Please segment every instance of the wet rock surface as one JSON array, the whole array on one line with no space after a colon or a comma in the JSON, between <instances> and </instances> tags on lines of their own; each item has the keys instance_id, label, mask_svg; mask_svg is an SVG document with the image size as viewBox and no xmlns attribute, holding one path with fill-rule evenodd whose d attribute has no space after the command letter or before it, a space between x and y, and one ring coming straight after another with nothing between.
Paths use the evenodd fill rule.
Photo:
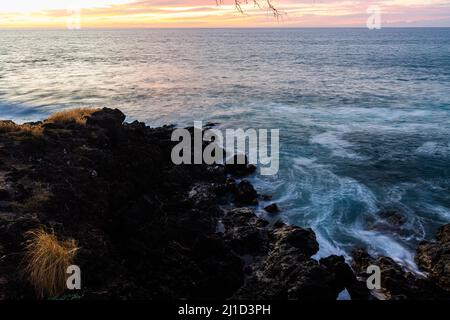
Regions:
<instances>
[{"instance_id":1,"label":"wet rock surface","mask_svg":"<svg viewBox=\"0 0 450 320\"><path fill-rule=\"evenodd\" d=\"M337 263L324 261L319 262L311 258L319 249L313 230L278 223L272 228L257 227L260 232L259 242L263 244L264 251L254 257L247 267L247 275L244 285L234 294L232 298L241 299L289 299L312 300L335 300L340 292L354 284L356 279L350 267L344 262L342 257L335 257L338 261Z\"/></svg>"},{"instance_id":2,"label":"wet rock surface","mask_svg":"<svg viewBox=\"0 0 450 320\"><path fill-rule=\"evenodd\" d=\"M236 182L229 174L241 178L255 169L247 163L228 166L214 165L173 165L170 156L174 143L170 140L173 127L151 128L140 122L124 123L125 115L118 110L104 109L89 114L82 123L75 121L51 122L47 120L24 127L9 123L8 128L0 132L0 266L0 299L34 298L34 294L28 283L19 275L20 265L24 255L24 234L28 231L43 226L54 231L59 237L76 239L80 248L76 261L82 270L83 289L79 296L88 299L149 299L250 297L261 298L267 297L304 298L313 291L315 296L334 299L343 285L333 277L325 276L328 268L309 258L319 249L312 230L278 224L273 228L265 221L258 218L251 209L243 208L224 212L219 205L220 199L228 194L238 206L257 204L258 193L247 180ZM218 223L224 224L223 232L217 232ZM263 272L264 277L256 276L255 272Z\"/></svg>"},{"instance_id":3,"label":"wet rock surface","mask_svg":"<svg viewBox=\"0 0 450 320\"><path fill-rule=\"evenodd\" d=\"M403 235L410 231L404 228L407 221L407 217L399 211L392 209L384 209L377 212L376 216L372 217L368 217L366 221L365 221L367 229L370 230L389 233L394 233L398 234Z\"/></svg>"},{"instance_id":4,"label":"wet rock surface","mask_svg":"<svg viewBox=\"0 0 450 320\"><path fill-rule=\"evenodd\" d=\"M379 299L388 300L433 300L450 299L448 292L431 279L418 275L406 270L399 265L392 259L388 257L372 257L364 249L357 249L352 252L353 260L352 266L359 278L366 281L370 274L366 273L369 266L376 266L380 268L381 273L380 277L381 283L381 289L371 293Z\"/></svg>"},{"instance_id":5,"label":"wet rock surface","mask_svg":"<svg viewBox=\"0 0 450 320\"><path fill-rule=\"evenodd\" d=\"M242 154L237 154L239 155L234 155L230 160L226 162L225 167L226 172L231 174L235 176L241 177L246 176L255 172L256 170L256 166L252 164L249 163L247 156Z\"/></svg>"},{"instance_id":6,"label":"wet rock surface","mask_svg":"<svg viewBox=\"0 0 450 320\"><path fill-rule=\"evenodd\" d=\"M225 298L250 299L335 299L345 288L354 299L366 299L369 295L342 256L332 256L318 260L311 258L320 250L313 230L278 223L272 224L258 217L252 209L240 207L257 204L258 194L248 180L234 181L255 170L248 162L239 166L205 165L173 165L170 156L175 142L171 141L172 127L151 128L140 122L124 123L125 115L118 110L102 109L87 116L84 122L70 121L58 122L44 121L20 126L10 122L1 124L0 130L0 299L35 299L34 291L19 273L24 255L25 232L44 226L62 238L74 238L80 248L75 261L82 271L83 289L76 294L83 299L171 299L194 298L220 299ZM448 229L439 233L437 242L420 244L419 264L441 285L448 284ZM414 280L417 290L410 294L409 276L391 260L377 258L379 263L387 268L384 285L388 288L400 284L398 291L392 290L392 296L419 297L419 290L435 290L435 280ZM358 275L374 259L361 253L355 256L354 268ZM223 210L223 199L229 199L239 208Z\"/></svg>"},{"instance_id":7,"label":"wet rock surface","mask_svg":"<svg viewBox=\"0 0 450 320\"><path fill-rule=\"evenodd\" d=\"M275 203L273 203L269 205L264 208L265 211L271 214L274 214L279 212L280 210L277 204Z\"/></svg>"},{"instance_id":8,"label":"wet rock surface","mask_svg":"<svg viewBox=\"0 0 450 320\"><path fill-rule=\"evenodd\" d=\"M438 231L436 237L436 241L425 241L420 243L417 249L417 253L415 260L420 268L429 274L430 278L434 280L440 286L450 293L450 223L441 227Z\"/></svg>"},{"instance_id":9,"label":"wet rock surface","mask_svg":"<svg viewBox=\"0 0 450 320\"><path fill-rule=\"evenodd\" d=\"M254 205L258 204L258 195L256 191L250 182L246 180L242 180L239 184L236 185L235 197L235 201L236 205L241 206L250 205Z\"/></svg>"}]
</instances>

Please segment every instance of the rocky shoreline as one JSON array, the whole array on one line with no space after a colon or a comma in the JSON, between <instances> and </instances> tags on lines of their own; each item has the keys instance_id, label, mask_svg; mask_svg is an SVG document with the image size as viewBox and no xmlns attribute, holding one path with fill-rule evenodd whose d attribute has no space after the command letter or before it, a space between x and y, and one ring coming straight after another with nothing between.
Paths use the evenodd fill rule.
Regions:
<instances>
[{"instance_id":1,"label":"rocky shoreline","mask_svg":"<svg viewBox=\"0 0 450 320\"><path fill-rule=\"evenodd\" d=\"M354 300L376 299L381 296L367 290L365 270L369 264L379 265L382 271L382 297L388 299L450 299L450 225L442 226L435 242L422 242L417 251L416 262L429 277L422 278L407 272L386 257L371 258L363 249L355 249L351 267L341 257L331 256L317 261L311 257L320 250L313 230L288 225L281 222L271 223L257 217L252 209L247 207L257 203L259 194L245 178L255 170L251 165L185 165L175 166L169 157L174 143L170 138L174 127L151 128L140 122L124 123L125 116L120 110L105 109L61 114L40 122L17 125L10 121L0 121L0 300L36 299L36 289L23 270L28 232L39 229L47 230L62 241L70 239L77 243L78 250L74 261L82 271L82 289L76 292L67 290L56 298L69 299L274 299L335 300L345 288ZM275 204L266 209L274 214L279 210ZM234 209L222 209L230 202L234 204Z\"/></svg>"}]
</instances>

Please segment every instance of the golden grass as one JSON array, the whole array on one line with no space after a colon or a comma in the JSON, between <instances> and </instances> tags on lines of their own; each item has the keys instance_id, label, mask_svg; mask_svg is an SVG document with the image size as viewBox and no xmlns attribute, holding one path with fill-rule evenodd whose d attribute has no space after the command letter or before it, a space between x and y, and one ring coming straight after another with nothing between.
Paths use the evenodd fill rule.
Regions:
<instances>
[{"instance_id":1,"label":"golden grass","mask_svg":"<svg viewBox=\"0 0 450 320\"><path fill-rule=\"evenodd\" d=\"M93 113L99 110L98 108L75 108L57 112L49 116L45 123L58 123L65 124L69 123L74 122L80 125L85 125L87 117ZM42 137L44 131L41 125L25 124L19 125L9 120L0 121L0 133L24 134L36 137Z\"/></svg>"},{"instance_id":2,"label":"golden grass","mask_svg":"<svg viewBox=\"0 0 450 320\"><path fill-rule=\"evenodd\" d=\"M85 125L87 117L100 109L94 108L73 108L75 109L70 109L54 113L46 120L46 122L55 123L69 123L74 121L80 125Z\"/></svg>"},{"instance_id":3,"label":"golden grass","mask_svg":"<svg viewBox=\"0 0 450 320\"><path fill-rule=\"evenodd\" d=\"M54 297L63 294L65 290L67 276L66 271L68 266L72 265L77 253L79 249L75 240L71 239L63 241L59 241L54 233L48 233L42 228L27 232L27 240L25 256L22 263L23 267L22 271L24 276L31 284L34 288L37 296L40 299L47 297Z\"/></svg>"},{"instance_id":4,"label":"golden grass","mask_svg":"<svg viewBox=\"0 0 450 320\"><path fill-rule=\"evenodd\" d=\"M35 125L27 124L19 125L9 120L5 120L7 121L0 121L0 133L23 133L28 134L35 137L41 137L43 134L43 128L39 125Z\"/></svg>"},{"instance_id":5,"label":"golden grass","mask_svg":"<svg viewBox=\"0 0 450 320\"><path fill-rule=\"evenodd\" d=\"M0 121L0 133L5 133L17 131L19 130L19 126L12 121L8 120L3 120L5 121Z\"/></svg>"}]
</instances>

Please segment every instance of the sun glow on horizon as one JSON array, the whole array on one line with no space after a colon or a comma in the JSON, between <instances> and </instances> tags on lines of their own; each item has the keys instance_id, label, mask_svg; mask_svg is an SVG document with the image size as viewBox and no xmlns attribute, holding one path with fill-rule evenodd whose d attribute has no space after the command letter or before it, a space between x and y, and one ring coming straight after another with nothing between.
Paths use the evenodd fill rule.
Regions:
<instances>
[{"instance_id":1,"label":"sun glow on horizon","mask_svg":"<svg viewBox=\"0 0 450 320\"><path fill-rule=\"evenodd\" d=\"M234 0L224 0L223 5L217 6L215 0L53 0L16 0L9 2L1 2L0 7L0 29L7 28L64 28L66 24L72 9L77 8L81 9L80 19L82 28L101 27L109 28L158 27L343 27L347 26L358 27L365 27L368 15L366 11L369 5L379 5L382 11L382 21L384 26L450 26L450 0L291 0L273 0L282 15L280 20L274 19L270 11L267 7L258 8L250 4L243 6L246 14L239 14L234 5Z\"/></svg>"},{"instance_id":2,"label":"sun glow on horizon","mask_svg":"<svg viewBox=\"0 0 450 320\"><path fill-rule=\"evenodd\" d=\"M77 7L85 9L94 8L101 8L110 7L114 5L131 3L135 1L132 0L17 0L9 2L4 2L0 3L0 13L26 13L41 12L55 10L65 10L71 7Z\"/></svg>"}]
</instances>

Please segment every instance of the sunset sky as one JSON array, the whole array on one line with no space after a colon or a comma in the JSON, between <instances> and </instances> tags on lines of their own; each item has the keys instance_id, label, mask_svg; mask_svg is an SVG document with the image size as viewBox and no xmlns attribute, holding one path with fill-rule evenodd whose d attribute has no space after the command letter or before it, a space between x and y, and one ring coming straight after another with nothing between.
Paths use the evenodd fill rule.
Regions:
<instances>
[{"instance_id":1,"label":"sunset sky","mask_svg":"<svg viewBox=\"0 0 450 320\"><path fill-rule=\"evenodd\" d=\"M381 10L382 27L450 26L450 0L277 0L273 2L283 14L281 20L274 19L265 5L265 0L261 0L261 8L256 8L252 5L244 5L245 14L241 14L236 11L233 0L223 0L223 5L217 6L215 0L150 0L146 1L124 0L3 0L0 4L0 29L7 28L65 28L72 8L81 8L81 28L88 28L179 27L348 27L365 27L369 15L366 11L370 5L378 5Z\"/></svg>"}]
</instances>

